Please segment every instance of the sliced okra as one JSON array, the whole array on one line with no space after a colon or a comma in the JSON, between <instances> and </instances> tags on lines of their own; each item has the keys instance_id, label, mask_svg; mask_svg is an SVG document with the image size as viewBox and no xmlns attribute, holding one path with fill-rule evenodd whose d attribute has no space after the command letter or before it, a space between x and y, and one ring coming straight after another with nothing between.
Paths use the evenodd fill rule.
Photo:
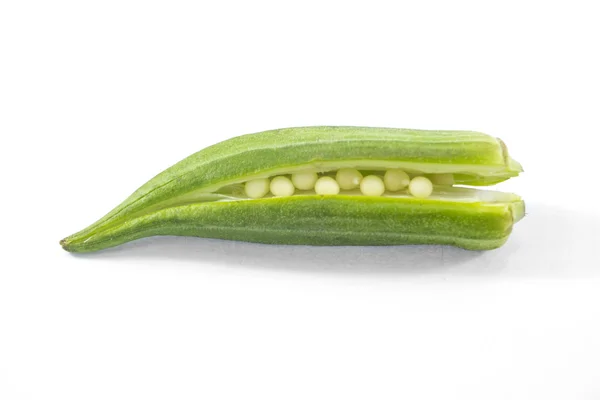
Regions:
<instances>
[{"instance_id":1,"label":"sliced okra","mask_svg":"<svg viewBox=\"0 0 600 400\"><path fill-rule=\"evenodd\" d=\"M463 186L486 186L517 176L523 168L510 157L503 142L482 133L466 131L428 131L384 128L344 127L307 127L282 129L246 135L227 140L197 152L164 171L146 183L122 203L94 224L62 240L64 250L75 252L96 251L144 237L158 235L194 236L276 244L353 245L444 244L479 250L499 247L507 240L514 223L524 216L524 204L520 197L513 194L469 188Z\"/></svg>"}]
</instances>

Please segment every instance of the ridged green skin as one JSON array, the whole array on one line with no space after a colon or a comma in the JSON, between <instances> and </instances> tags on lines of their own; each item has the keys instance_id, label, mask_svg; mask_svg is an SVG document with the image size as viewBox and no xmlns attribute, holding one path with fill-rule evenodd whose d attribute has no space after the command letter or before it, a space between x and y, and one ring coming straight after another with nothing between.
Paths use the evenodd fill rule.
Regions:
<instances>
[{"instance_id":1,"label":"ridged green skin","mask_svg":"<svg viewBox=\"0 0 600 400\"><path fill-rule=\"evenodd\" d=\"M462 131L425 131L383 128L341 127L308 127L283 129L236 137L199 151L153 178L107 215L87 228L61 241L61 245L68 251L83 252L99 250L143 237L155 235L186 235L269 243L325 245L382 245L418 243L450 244L471 249L488 249L500 246L507 238L515 218L510 204L462 203L404 198L374 198L363 196L299 196L250 200L199 202L184 205L191 193L212 192L222 186L243 182L251 177L271 175L278 172L310 167L319 170L327 170L344 163L394 165L418 165L420 170L431 168L437 172L454 172L463 180L456 183L479 185L495 183L517 175L521 170L520 165L510 158L502 141L481 133Z\"/></svg>"},{"instance_id":2,"label":"ridged green skin","mask_svg":"<svg viewBox=\"0 0 600 400\"><path fill-rule=\"evenodd\" d=\"M251 200L198 203L164 209L131 220L95 235L87 243L75 242L70 244L68 250L76 252L93 251L115 246L135 239L158 235L194 236L274 244L331 245L447 244L474 250L485 250L499 247L506 241L512 229L514 217L510 204L483 205L479 203L464 203L443 201L408 199L401 201L392 198L359 196L323 196L313 195Z\"/></svg>"}]
</instances>

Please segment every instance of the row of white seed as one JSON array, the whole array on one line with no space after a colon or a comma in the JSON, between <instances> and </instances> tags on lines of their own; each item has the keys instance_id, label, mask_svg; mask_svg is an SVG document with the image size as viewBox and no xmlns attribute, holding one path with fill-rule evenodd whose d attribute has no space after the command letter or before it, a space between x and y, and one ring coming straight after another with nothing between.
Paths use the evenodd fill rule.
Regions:
<instances>
[{"instance_id":1,"label":"row of white seed","mask_svg":"<svg viewBox=\"0 0 600 400\"><path fill-rule=\"evenodd\" d=\"M270 192L275 196L292 196L296 189L303 190L312 190L321 195L334 195L339 194L340 190L350 190L359 188L362 194L369 196L382 196L385 191L396 192L408 187L408 192L413 196L419 198L425 198L431 195L433 189L432 182L426 177L418 176L411 179L407 173L399 169L388 169L382 178L376 175L369 175L365 177L357 169L345 168L337 171L335 178L327 176L319 176L313 172L299 172L291 175L291 179L286 176L277 176L272 179L266 178L251 180L245 183L245 192L247 196L254 199L263 197Z\"/></svg>"}]
</instances>

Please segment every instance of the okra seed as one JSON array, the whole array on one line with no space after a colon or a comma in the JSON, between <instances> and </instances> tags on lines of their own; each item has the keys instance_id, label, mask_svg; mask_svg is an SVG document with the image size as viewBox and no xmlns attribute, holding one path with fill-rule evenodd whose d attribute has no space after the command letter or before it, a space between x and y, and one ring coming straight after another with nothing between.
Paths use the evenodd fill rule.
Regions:
<instances>
[{"instance_id":1,"label":"okra seed","mask_svg":"<svg viewBox=\"0 0 600 400\"><path fill-rule=\"evenodd\" d=\"M362 179L360 183L360 190L364 195L371 196L381 196L385 191L385 186L383 180L379 177L374 175L370 175Z\"/></svg>"},{"instance_id":2,"label":"okra seed","mask_svg":"<svg viewBox=\"0 0 600 400\"><path fill-rule=\"evenodd\" d=\"M338 170L336 174L336 180L340 188L346 190L358 188L363 177L361 173L358 170L350 168L343 168Z\"/></svg>"},{"instance_id":3,"label":"okra seed","mask_svg":"<svg viewBox=\"0 0 600 400\"><path fill-rule=\"evenodd\" d=\"M384 178L385 188L390 191L397 191L406 188L410 182L410 178L408 174L402 170L398 169L391 169L386 171Z\"/></svg>"},{"instance_id":4,"label":"okra seed","mask_svg":"<svg viewBox=\"0 0 600 400\"><path fill-rule=\"evenodd\" d=\"M413 178L410 182L409 187L409 191L414 197L421 198L425 198L431 195L433 188L431 181L425 177L420 176Z\"/></svg>"},{"instance_id":5,"label":"okra seed","mask_svg":"<svg viewBox=\"0 0 600 400\"><path fill-rule=\"evenodd\" d=\"M270 189L271 193L275 196L290 196L294 194L295 189L293 184L291 180L284 176L277 176L271 181L270 185Z\"/></svg>"},{"instance_id":6,"label":"okra seed","mask_svg":"<svg viewBox=\"0 0 600 400\"><path fill-rule=\"evenodd\" d=\"M318 178L317 174L313 172L300 172L292 174L291 179L295 187L301 190L309 190L313 189Z\"/></svg>"},{"instance_id":7,"label":"okra seed","mask_svg":"<svg viewBox=\"0 0 600 400\"><path fill-rule=\"evenodd\" d=\"M245 183L244 189L247 196L254 199L261 198L265 196L269 191L269 178L263 178L261 179L251 180Z\"/></svg>"},{"instance_id":8,"label":"okra seed","mask_svg":"<svg viewBox=\"0 0 600 400\"><path fill-rule=\"evenodd\" d=\"M320 195L334 195L340 193L340 187L336 181L336 180L330 177L325 176L320 178L316 181L315 188L315 192Z\"/></svg>"}]
</instances>

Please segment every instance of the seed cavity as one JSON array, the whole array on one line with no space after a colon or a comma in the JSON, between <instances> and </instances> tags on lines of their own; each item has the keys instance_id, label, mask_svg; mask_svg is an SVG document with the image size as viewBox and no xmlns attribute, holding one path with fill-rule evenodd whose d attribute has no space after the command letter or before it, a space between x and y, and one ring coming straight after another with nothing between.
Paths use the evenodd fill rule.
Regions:
<instances>
[{"instance_id":1,"label":"seed cavity","mask_svg":"<svg viewBox=\"0 0 600 400\"><path fill-rule=\"evenodd\" d=\"M288 175L281 175L270 178L255 179L245 182L243 187L246 196L251 199L261 198L270 193L275 197L293 196L297 190L304 191L313 191L320 195L336 195L347 190L349 195L361 194L367 196L381 196L387 193L395 193L408 194L417 198L428 198L433 192L433 186L452 186L454 182L453 174L431 174L425 175L411 172L412 180L408 173L399 169L388 169L381 176L376 172L363 177L363 172L350 168L344 168L334 172L319 174L312 172L299 172Z\"/></svg>"},{"instance_id":2,"label":"seed cavity","mask_svg":"<svg viewBox=\"0 0 600 400\"><path fill-rule=\"evenodd\" d=\"M433 184L438 185L453 185L454 183L454 178L453 174L448 173L445 173L441 174L432 174L427 176Z\"/></svg>"}]
</instances>

